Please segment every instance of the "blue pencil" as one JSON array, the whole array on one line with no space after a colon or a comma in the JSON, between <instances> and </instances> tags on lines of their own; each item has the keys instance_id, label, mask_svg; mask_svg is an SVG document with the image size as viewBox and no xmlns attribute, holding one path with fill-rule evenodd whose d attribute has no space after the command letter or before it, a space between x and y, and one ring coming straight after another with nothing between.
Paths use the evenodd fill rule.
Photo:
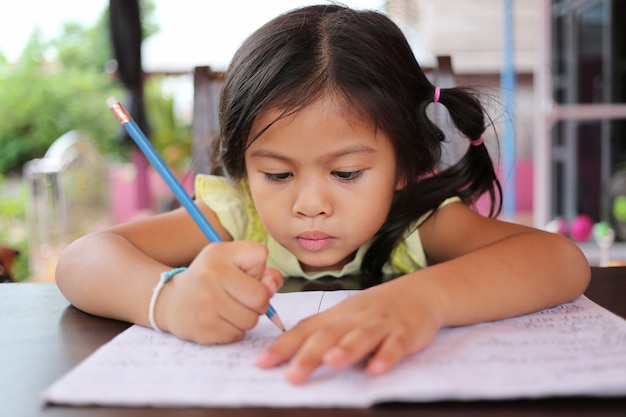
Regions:
<instances>
[{"instance_id":1,"label":"blue pencil","mask_svg":"<svg viewBox=\"0 0 626 417\"><path fill-rule=\"evenodd\" d=\"M222 240L215 230L207 220L169 168L151 144L136 122L132 118L125 109L115 98L111 97L106 101L109 107L118 120L169 187L177 198L194 220L210 242L219 242ZM270 305L266 315L280 330L285 331L285 328L280 318L274 308Z\"/></svg>"}]
</instances>

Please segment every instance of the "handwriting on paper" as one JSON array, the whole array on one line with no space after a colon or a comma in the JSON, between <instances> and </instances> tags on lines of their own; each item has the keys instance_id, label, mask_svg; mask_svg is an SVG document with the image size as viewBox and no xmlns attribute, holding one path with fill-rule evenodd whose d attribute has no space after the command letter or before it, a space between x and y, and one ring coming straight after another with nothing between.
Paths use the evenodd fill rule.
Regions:
<instances>
[{"instance_id":1,"label":"handwriting on paper","mask_svg":"<svg viewBox=\"0 0 626 417\"><path fill-rule=\"evenodd\" d=\"M282 367L264 371L254 365L255 357L278 336L276 328L265 318L240 342L229 345L201 346L138 326L133 326L103 347L49 389L45 395L49 401L75 404L199 406L310 406L321 407L340 406L361 407L385 401L428 401L450 399L492 399L573 395L626 395L626 322L583 296L574 301L533 314L495 322L441 330L430 346L403 361L391 371L381 376L370 377L360 365L338 372L323 368L316 372L309 383L299 386L290 385L285 381ZM280 294L274 297L273 304L281 314L288 327L292 327L298 320L326 309L350 296L354 292L335 291Z\"/></svg>"}]
</instances>

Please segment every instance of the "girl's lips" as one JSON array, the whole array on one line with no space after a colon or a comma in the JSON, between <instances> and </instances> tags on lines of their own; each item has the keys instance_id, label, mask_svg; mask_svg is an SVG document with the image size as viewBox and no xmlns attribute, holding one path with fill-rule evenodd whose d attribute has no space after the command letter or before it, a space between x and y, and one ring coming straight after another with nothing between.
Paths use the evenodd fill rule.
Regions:
<instances>
[{"instance_id":1,"label":"girl's lips","mask_svg":"<svg viewBox=\"0 0 626 417\"><path fill-rule=\"evenodd\" d=\"M306 232L297 236L297 240L302 247L310 251L319 251L329 246L334 241L333 237L321 232Z\"/></svg>"}]
</instances>

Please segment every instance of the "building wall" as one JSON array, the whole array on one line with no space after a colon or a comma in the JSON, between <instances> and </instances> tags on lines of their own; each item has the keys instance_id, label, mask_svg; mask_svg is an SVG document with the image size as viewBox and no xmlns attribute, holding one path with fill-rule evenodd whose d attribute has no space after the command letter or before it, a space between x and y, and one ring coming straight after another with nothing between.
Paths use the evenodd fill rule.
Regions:
<instances>
[{"instance_id":1,"label":"building wall","mask_svg":"<svg viewBox=\"0 0 626 417\"><path fill-rule=\"evenodd\" d=\"M513 120L515 132L516 172L516 197L518 210L526 211L532 208L532 166L534 123L534 97L533 74L537 51L539 15L540 9L538 0L513 0L513 19L514 65L516 72L515 100L512 114L506 112L500 82L500 76L504 60L504 0L386 0L386 13L401 27L412 46L417 59L423 67L435 66L436 56L450 55L455 76L455 85L476 87L482 92L489 116L494 122L495 132L487 131L492 137L490 149L497 163L500 159L493 135L501 140L504 122Z\"/></svg>"},{"instance_id":2,"label":"building wall","mask_svg":"<svg viewBox=\"0 0 626 417\"><path fill-rule=\"evenodd\" d=\"M502 0L386 0L386 11L403 29L416 50L416 54L426 64L433 64L432 57L439 55L449 55L453 57L456 73L498 73L502 67L504 8ZM518 72L529 73L533 71L537 43L539 7L537 0L513 0L514 56L515 66Z\"/></svg>"}]
</instances>

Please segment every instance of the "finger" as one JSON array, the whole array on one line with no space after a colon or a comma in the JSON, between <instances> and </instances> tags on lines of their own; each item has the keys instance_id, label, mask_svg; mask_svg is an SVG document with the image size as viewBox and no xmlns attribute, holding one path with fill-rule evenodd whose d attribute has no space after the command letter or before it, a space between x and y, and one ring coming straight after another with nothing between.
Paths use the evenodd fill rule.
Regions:
<instances>
[{"instance_id":1,"label":"finger","mask_svg":"<svg viewBox=\"0 0 626 417\"><path fill-rule=\"evenodd\" d=\"M383 320L372 320L351 330L345 335L341 339L336 346L328 350L323 357L323 362L330 367L337 370L353 365L361 361L377 349L382 342L388 335L389 331Z\"/></svg>"},{"instance_id":2,"label":"finger","mask_svg":"<svg viewBox=\"0 0 626 417\"><path fill-rule=\"evenodd\" d=\"M273 296L283 284L283 278L281 273L277 269L271 268L266 268L261 279L261 283L267 288L270 293L270 296Z\"/></svg>"},{"instance_id":3,"label":"finger","mask_svg":"<svg viewBox=\"0 0 626 417\"><path fill-rule=\"evenodd\" d=\"M219 317L222 322L229 323L232 327L245 332L253 328L257 325L259 319L260 313L254 309L250 309L238 303L228 303L218 313Z\"/></svg>"},{"instance_id":4,"label":"finger","mask_svg":"<svg viewBox=\"0 0 626 417\"><path fill-rule=\"evenodd\" d=\"M259 315L266 311L269 305L269 295L268 290L260 281L265 270L266 250L260 245L253 242L239 241L233 242L211 244L205 249L203 269L203 280L212 281L220 303L224 302L230 299L250 310L254 311ZM237 308L231 304L230 308Z\"/></svg>"},{"instance_id":5,"label":"finger","mask_svg":"<svg viewBox=\"0 0 626 417\"><path fill-rule=\"evenodd\" d=\"M310 332L306 323L312 319L305 319L290 330L281 334L271 346L257 356L256 361L257 365L262 368L271 368L279 365L291 359L296 353Z\"/></svg>"},{"instance_id":6,"label":"finger","mask_svg":"<svg viewBox=\"0 0 626 417\"><path fill-rule=\"evenodd\" d=\"M214 310L217 316L222 320L229 323L239 329L248 330L256 326L260 315L266 312L269 306L269 294L267 289L261 283L235 268L235 270L231 272L220 290L215 293L214 305L219 307Z\"/></svg>"},{"instance_id":7,"label":"finger","mask_svg":"<svg viewBox=\"0 0 626 417\"><path fill-rule=\"evenodd\" d=\"M263 314L269 308L269 299L277 290L282 283L282 277L277 270L270 270L266 267L267 255L267 248L255 242L245 241L239 241L209 246L214 246L211 255L215 261L214 268L210 273L216 276L227 276L222 281L222 286L232 298L246 307L253 310L259 314ZM265 279L265 284L260 283L261 279Z\"/></svg>"},{"instance_id":8,"label":"finger","mask_svg":"<svg viewBox=\"0 0 626 417\"><path fill-rule=\"evenodd\" d=\"M173 280L167 287L168 291L174 290L173 299L178 300L186 299L186 302L170 303L167 307L167 317L170 324L169 329L180 338L202 344L226 343L240 340L245 333L246 326L233 324L233 321L242 321L241 319L231 320L224 320L220 311L223 308L229 309L231 318L240 314L234 301L217 291L206 291L206 285L202 285L202 277L191 276L189 280L196 281L196 285L186 280ZM249 319L253 321L259 317L253 312L249 312ZM193 292L191 296L186 296L190 285Z\"/></svg>"},{"instance_id":9,"label":"finger","mask_svg":"<svg viewBox=\"0 0 626 417\"><path fill-rule=\"evenodd\" d=\"M412 336L404 329L398 329L391 333L383 342L379 348L368 362L366 366L367 371L375 376L386 372L389 370L405 357L419 351L431 343L436 333L427 331L420 333L419 337Z\"/></svg>"},{"instance_id":10,"label":"finger","mask_svg":"<svg viewBox=\"0 0 626 417\"><path fill-rule=\"evenodd\" d=\"M319 328L308 337L304 341L291 361L286 371L285 376L288 381L295 384L298 384L306 381L314 371L322 365L324 355L337 344L346 333L349 332L354 324L348 320L332 322L332 325L328 325Z\"/></svg>"},{"instance_id":11,"label":"finger","mask_svg":"<svg viewBox=\"0 0 626 417\"><path fill-rule=\"evenodd\" d=\"M219 333L224 330L229 332L223 339L231 340L237 339L237 335L250 329L256 325L259 315L256 311L245 306L233 297L224 288L217 286L208 286L209 276L202 275L194 278L198 284L194 285L194 294L190 302L178 304L177 308L184 317L180 320L184 320L196 335L211 333ZM188 284L181 281L172 284L179 285ZM240 270L235 271L241 275ZM233 327L229 331L227 327Z\"/></svg>"},{"instance_id":12,"label":"finger","mask_svg":"<svg viewBox=\"0 0 626 417\"><path fill-rule=\"evenodd\" d=\"M323 314L319 314L302 320L291 329L281 334L272 345L258 355L256 361L257 365L263 368L271 368L284 363L292 359L298 352L313 333L315 331L322 326L325 319Z\"/></svg>"},{"instance_id":13,"label":"finger","mask_svg":"<svg viewBox=\"0 0 626 417\"><path fill-rule=\"evenodd\" d=\"M257 316L266 312L269 307L269 300L272 294L262 282L251 277L239 269L231 272L230 276L224 283L223 287L227 295L238 304L248 310L255 312Z\"/></svg>"},{"instance_id":14,"label":"finger","mask_svg":"<svg viewBox=\"0 0 626 417\"><path fill-rule=\"evenodd\" d=\"M266 270L266 266L268 255L268 251L267 247L259 243L250 241L238 241L236 242L230 242L229 250L231 251L233 260L236 266L238 267L248 275L258 279L262 277Z\"/></svg>"},{"instance_id":15,"label":"finger","mask_svg":"<svg viewBox=\"0 0 626 417\"><path fill-rule=\"evenodd\" d=\"M211 327L200 330L193 331L187 335L178 335L183 339L191 341L202 345L223 344L227 344L236 342L242 340L246 333L245 331L235 326L228 322L221 320L217 320Z\"/></svg>"},{"instance_id":16,"label":"finger","mask_svg":"<svg viewBox=\"0 0 626 417\"><path fill-rule=\"evenodd\" d=\"M199 331L214 328L220 320L224 321L241 330L247 330L255 326L264 306L268 300L267 289L256 280L251 278L235 266L222 258L220 262L210 261L202 265L203 269L198 273L197 271L185 281L181 280L173 282L174 287L186 286L186 289L180 291L189 294L187 298L194 302L182 304L178 307L191 313L187 319L193 322ZM213 252L210 256L216 256ZM255 296L258 300L254 302Z\"/></svg>"}]
</instances>

